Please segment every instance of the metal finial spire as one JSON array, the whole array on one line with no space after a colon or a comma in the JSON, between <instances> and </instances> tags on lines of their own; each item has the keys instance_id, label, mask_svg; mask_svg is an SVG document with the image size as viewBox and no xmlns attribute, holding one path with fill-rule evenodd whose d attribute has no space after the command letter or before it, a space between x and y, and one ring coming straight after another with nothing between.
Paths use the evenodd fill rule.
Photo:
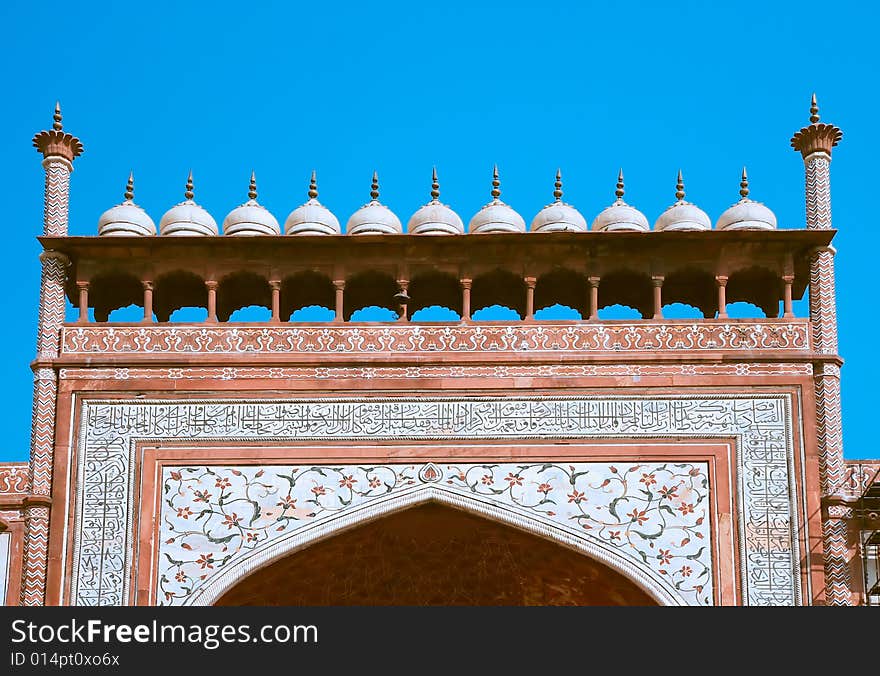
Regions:
<instances>
[{"instance_id":1,"label":"metal finial spire","mask_svg":"<svg viewBox=\"0 0 880 676\"><path fill-rule=\"evenodd\" d=\"M192 200L194 196L193 187L194 189L192 169L189 172L184 195L186 200Z\"/></svg>"},{"instance_id":2,"label":"metal finial spire","mask_svg":"<svg viewBox=\"0 0 880 676\"><path fill-rule=\"evenodd\" d=\"M308 194L309 199L316 199L318 196L318 192L316 178L316 170L312 170Z\"/></svg>"},{"instance_id":3,"label":"metal finial spire","mask_svg":"<svg viewBox=\"0 0 880 676\"><path fill-rule=\"evenodd\" d=\"M432 201L436 202L439 201L439 185L436 168L435 166L432 170L432 186L431 195Z\"/></svg>"},{"instance_id":4,"label":"metal finial spire","mask_svg":"<svg viewBox=\"0 0 880 676\"><path fill-rule=\"evenodd\" d=\"M816 95L814 92L812 95L810 111L810 123L814 124L818 123L820 119L819 115L819 111L817 103Z\"/></svg>"},{"instance_id":5,"label":"metal finial spire","mask_svg":"<svg viewBox=\"0 0 880 676\"><path fill-rule=\"evenodd\" d=\"M561 169L557 169L555 185L555 189L553 193L556 202L560 202L563 195L562 184Z\"/></svg>"},{"instance_id":6,"label":"metal finial spire","mask_svg":"<svg viewBox=\"0 0 880 676\"><path fill-rule=\"evenodd\" d=\"M498 200L501 194L500 187L499 173L498 170L497 165L494 165L493 172L493 178L492 185L493 187L491 193L493 200Z\"/></svg>"},{"instance_id":7,"label":"metal finial spire","mask_svg":"<svg viewBox=\"0 0 880 676\"><path fill-rule=\"evenodd\" d=\"M134 196L134 186L133 171L131 171L127 182L126 189L124 195L124 199L127 201L132 201Z\"/></svg>"},{"instance_id":8,"label":"metal finial spire","mask_svg":"<svg viewBox=\"0 0 880 676\"><path fill-rule=\"evenodd\" d=\"M252 174L250 179L250 183L249 187L248 196L250 200L256 200L257 196L257 189L256 182L255 171L252 170Z\"/></svg>"},{"instance_id":9,"label":"metal finial spire","mask_svg":"<svg viewBox=\"0 0 880 676\"><path fill-rule=\"evenodd\" d=\"M63 127L62 126L62 117L60 105L60 102L56 101L56 103L53 118L53 129L57 131L61 131Z\"/></svg>"},{"instance_id":10,"label":"metal finial spire","mask_svg":"<svg viewBox=\"0 0 880 676\"><path fill-rule=\"evenodd\" d=\"M681 170L678 171L676 190L675 196L678 201L682 201L685 196L683 178Z\"/></svg>"},{"instance_id":11,"label":"metal finial spire","mask_svg":"<svg viewBox=\"0 0 880 676\"><path fill-rule=\"evenodd\" d=\"M617 181L615 194L618 201L622 201L625 193L624 184L624 177L622 168L620 167Z\"/></svg>"},{"instance_id":12,"label":"metal finial spire","mask_svg":"<svg viewBox=\"0 0 880 676\"><path fill-rule=\"evenodd\" d=\"M749 191L749 185L746 168L743 167L739 193L744 201L748 199Z\"/></svg>"},{"instance_id":13,"label":"metal finial spire","mask_svg":"<svg viewBox=\"0 0 880 676\"><path fill-rule=\"evenodd\" d=\"M372 201L378 201L379 195L379 190L378 175L375 170L372 179L371 190L370 194Z\"/></svg>"}]
</instances>

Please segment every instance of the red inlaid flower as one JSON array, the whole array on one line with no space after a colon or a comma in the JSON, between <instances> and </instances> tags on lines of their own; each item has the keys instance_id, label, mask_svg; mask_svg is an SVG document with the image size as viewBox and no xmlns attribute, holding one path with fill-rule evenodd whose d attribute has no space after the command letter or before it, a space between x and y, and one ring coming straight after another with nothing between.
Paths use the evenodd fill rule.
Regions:
<instances>
[{"instance_id":1,"label":"red inlaid flower","mask_svg":"<svg viewBox=\"0 0 880 676\"><path fill-rule=\"evenodd\" d=\"M551 491L553 486L549 483L545 483L540 484L537 489L539 493L540 492L544 493L545 495Z\"/></svg>"},{"instance_id":2,"label":"red inlaid flower","mask_svg":"<svg viewBox=\"0 0 880 676\"><path fill-rule=\"evenodd\" d=\"M175 575L175 579L179 582L184 582L187 578L186 574L181 570L178 570Z\"/></svg>"},{"instance_id":3,"label":"red inlaid flower","mask_svg":"<svg viewBox=\"0 0 880 676\"><path fill-rule=\"evenodd\" d=\"M229 479L224 477L217 477L215 485L219 488L224 489L231 486Z\"/></svg>"},{"instance_id":4,"label":"red inlaid flower","mask_svg":"<svg viewBox=\"0 0 880 676\"><path fill-rule=\"evenodd\" d=\"M492 485L494 482L493 476L490 474L486 474L481 478L481 482L485 485Z\"/></svg>"},{"instance_id":5,"label":"red inlaid flower","mask_svg":"<svg viewBox=\"0 0 880 676\"><path fill-rule=\"evenodd\" d=\"M691 567L686 565L684 565L679 571L683 577L689 577L692 573L693 572Z\"/></svg>"},{"instance_id":6,"label":"red inlaid flower","mask_svg":"<svg viewBox=\"0 0 880 676\"><path fill-rule=\"evenodd\" d=\"M586 499L584 493L576 490L572 490L574 491L568 495L568 502L578 504Z\"/></svg>"},{"instance_id":7,"label":"red inlaid flower","mask_svg":"<svg viewBox=\"0 0 880 676\"><path fill-rule=\"evenodd\" d=\"M638 508L634 508L632 512L626 515L631 518L632 522L636 522L640 525L643 525L649 518L646 513L646 510L638 510Z\"/></svg>"},{"instance_id":8,"label":"red inlaid flower","mask_svg":"<svg viewBox=\"0 0 880 676\"><path fill-rule=\"evenodd\" d=\"M670 500L677 497L677 486L669 487L664 485L660 490L661 497Z\"/></svg>"},{"instance_id":9,"label":"red inlaid flower","mask_svg":"<svg viewBox=\"0 0 880 676\"><path fill-rule=\"evenodd\" d=\"M372 489L377 488L382 485L382 484L381 480L377 477L374 476L369 478L369 487Z\"/></svg>"},{"instance_id":10,"label":"red inlaid flower","mask_svg":"<svg viewBox=\"0 0 880 676\"><path fill-rule=\"evenodd\" d=\"M215 562L213 558L213 554L203 554L195 561L200 567L202 569L208 568L213 569L213 565Z\"/></svg>"},{"instance_id":11,"label":"red inlaid flower","mask_svg":"<svg viewBox=\"0 0 880 676\"><path fill-rule=\"evenodd\" d=\"M643 473L640 482L645 484L647 488L656 483L655 473Z\"/></svg>"},{"instance_id":12,"label":"red inlaid flower","mask_svg":"<svg viewBox=\"0 0 880 676\"><path fill-rule=\"evenodd\" d=\"M660 549L657 558L660 561L662 565L666 565L670 563L672 556L670 550Z\"/></svg>"},{"instance_id":13,"label":"red inlaid flower","mask_svg":"<svg viewBox=\"0 0 880 676\"><path fill-rule=\"evenodd\" d=\"M523 481L522 477L518 475L514 475L513 473L509 473L505 479L509 484L511 488L514 485L522 485Z\"/></svg>"},{"instance_id":14,"label":"red inlaid flower","mask_svg":"<svg viewBox=\"0 0 880 676\"><path fill-rule=\"evenodd\" d=\"M323 485L315 485L310 491L316 496L326 495L327 491Z\"/></svg>"},{"instance_id":15,"label":"red inlaid flower","mask_svg":"<svg viewBox=\"0 0 880 676\"><path fill-rule=\"evenodd\" d=\"M693 504L681 502L677 509L681 512L683 516L694 512L694 506Z\"/></svg>"},{"instance_id":16,"label":"red inlaid flower","mask_svg":"<svg viewBox=\"0 0 880 676\"><path fill-rule=\"evenodd\" d=\"M347 476L343 475L339 482L339 486L351 489L358 481L352 476Z\"/></svg>"},{"instance_id":17,"label":"red inlaid flower","mask_svg":"<svg viewBox=\"0 0 880 676\"><path fill-rule=\"evenodd\" d=\"M225 515L223 524L227 525L227 529L231 529L239 525L240 519L235 512L231 513L233 514Z\"/></svg>"},{"instance_id":18,"label":"red inlaid flower","mask_svg":"<svg viewBox=\"0 0 880 676\"><path fill-rule=\"evenodd\" d=\"M193 513L188 506L183 507L177 509L177 515L179 518L188 519Z\"/></svg>"},{"instance_id":19,"label":"red inlaid flower","mask_svg":"<svg viewBox=\"0 0 880 676\"><path fill-rule=\"evenodd\" d=\"M195 490L194 493L195 496L194 501L197 502L203 502L208 503L212 497L210 493L206 490L202 491Z\"/></svg>"},{"instance_id":20,"label":"red inlaid flower","mask_svg":"<svg viewBox=\"0 0 880 676\"><path fill-rule=\"evenodd\" d=\"M291 497L293 496L287 495L278 502L276 504L281 507L287 509L287 508L294 509L296 508L296 499Z\"/></svg>"}]
</instances>

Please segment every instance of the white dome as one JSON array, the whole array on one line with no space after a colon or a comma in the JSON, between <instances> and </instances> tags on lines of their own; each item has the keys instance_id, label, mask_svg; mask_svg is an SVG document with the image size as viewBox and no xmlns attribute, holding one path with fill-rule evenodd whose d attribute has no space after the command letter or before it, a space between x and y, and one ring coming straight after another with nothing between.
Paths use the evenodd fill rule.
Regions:
<instances>
[{"instance_id":1,"label":"white dome","mask_svg":"<svg viewBox=\"0 0 880 676\"><path fill-rule=\"evenodd\" d=\"M516 211L499 199L501 193L499 188L500 183L496 166L493 173L493 188L491 192L493 200L478 211L472 218L469 223L468 229L470 233L475 234L513 232L525 232L526 228L525 221Z\"/></svg>"},{"instance_id":2,"label":"white dome","mask_svg":"<svg viewBox=\"0 0 880 676\"><path fill-rule=\"evenodd\" d=\"M349 219L346 226L346 233L352 235L395 234L402 233L402 226L397 216L389 209L378 201L379 194L378 189L378 177L374 172L371 194L371 201L355 212Z\"/></svg>"},{"instance_id":3,"label":"white dome","mask_svg":"<svg viewBox=\"0 0 880 676\"><path fill-rule=\"evenodd\" d=\"M657 220L654 227L655 231L694 231L711 230L712 226L709 216L697 206L689 202L684 201L684 186L681 173L679 171L676 195L677 201L663 212Z\"/></svg>"},{"instance_id":4,"label":"white dome","mask_svg":"<svg viewBox=\"0 0 880 676\"><path fill-rule=\"evenodd\" d=\"M561 171L557 170L554 194L555 201L544 207L532 220L530 228L532 232L583 232L587 230L587 224L584 218L576 208L562 201L562 190Z\"/></svg>"},{"instance_id":5,"label":"white dome","mask_svg":"<svg viewBox=\"0 0 880 676\"><path fill-rule=\"evenodd\" d=\"M275 235L280 234L279 224L273 215L264 207L256 201L257 195L255 175L252 173L249 192L249 200L231 211L223 221L223 235L238 236Z\"/></svg>"},{"instance_id":6,"label":"white dome","mask_svg":"<svg viewBox=\"0 0 880 676\"><path fill-rule=\"evenodd\" d=\"M460 217L449 207L439 201L439 184L437 180L436 169L432 176L432 184L431 201L420 208L412 215L407 225L407 232L411 234L438 235L452 235L464 233L464 225Z\"/></svg>"},{"instance_id":7,"label":"white dome","mask_svg":"<svg viewBox=\"0 0 880 676\"><path fill-rule=\"evenodd\" d=\"M173 207L165 213L160 221L160 234L164 236L214 236L219 234L216 222L208 212L193 201L193 191L192 174L190 173L185 194L186 200Z\"/></svg>"},{"instance_id":8,"label":"white dome","mask_svg":"<svg viewBox=\"0 0 880 676\"><path fill-rule=\"evenodd\" d=\"M591 226L593 231L610 232L630 231L645 232L650 231L650 225L644 214L634 207L626 203L623 199L625 193L623 172L621 168L619 174L615 194L617 200L597 215Z\"/></svg>"},{"instance_id":9,"label":"white dome","mask_svg":"<svg viewBox=\"0 0 880 676\"><path fill-rule=\"evenodd\" d=\"M98 223L98 235L103 236L151 236L156 234L156 228L154 222L144 210L133 202L134 192L133 175L130 175L124 196L124 200L121 204L111 207L100 216Z\"/></svg>"},{"instance_id":10,"label":"white dome","mask_svg":"<svg viewBox=\"0 0 880 676\"><path fill-rule=\"evenodd\" d=\"M777 221L774 213L762 203L749 199L748 179L745 168L743 170L740 194L742 199L730 207L719 217L716 226L716 230L773 230L777 228Z\"/></svg>"},{"instance_id":11,"label":"white dome","mask_svg":"<svg viewBox=\"0 0 880 676\"><path fill-rule=\"evenodd\" d=\"M332 212L321 204L317 199L318 195L315 170L313 170L308 194L309 198L307 202L293 210L288 216L285 223L285 235L315 235L319 234L328 235L340 234L341 230L338 220Z\"/></svg>"}]
</instances>

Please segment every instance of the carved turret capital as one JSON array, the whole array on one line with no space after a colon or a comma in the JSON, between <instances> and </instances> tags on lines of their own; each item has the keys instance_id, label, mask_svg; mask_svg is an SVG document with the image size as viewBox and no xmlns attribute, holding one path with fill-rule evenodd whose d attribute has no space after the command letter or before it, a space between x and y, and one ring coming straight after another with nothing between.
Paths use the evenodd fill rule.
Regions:
<instances>
[{"instance_id":1,"label":"carved turret capital","mask_svg":"<svg viewBox=\"0 0 880 676\"><path fill-rule=\"evenodd\" d=\"M47 159L51 157L60 157L70 162L83 153L83 146L80 140L68 133L63 132L60 105L56 103L54 118L53 129L37 133L33 138L33 145Z\"/></svg>"},{"instance_id":2,"label":"carved turret capital","mask_svg":"<svg viewBox=\"0 0 880 676\"><path fill-rule=\"evenodd\" d=\"M817 152L821 152L831 156L832 148L838 144L842 138L842 131L836 126L819 122L818 108L815 93L812 98L810 125L803 128L794 134L791 140L791 146L802 154L804 159Z\"/></svg>"}]
</instances>

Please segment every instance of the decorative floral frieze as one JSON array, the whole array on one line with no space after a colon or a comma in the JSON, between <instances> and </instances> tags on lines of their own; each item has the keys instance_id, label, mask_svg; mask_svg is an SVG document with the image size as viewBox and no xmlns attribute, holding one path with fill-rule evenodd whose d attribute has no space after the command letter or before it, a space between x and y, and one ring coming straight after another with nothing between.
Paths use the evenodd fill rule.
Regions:
<instances>
[{"instance_id":1,"label":"decorative floral frieze","mask_svg":"<svg viewBox=\"0 0 880 676\"><path fill-rule=\"evenodd\" d=\"M266 379L297 380L361 380L442 378L447 379L480 378L556 378L613 377L621 376L640 377L689 376L813 376L813 364L798 362L757 362L753 363L635 364L531 364L487 365L337 366L256 367L252 366L189 367L118 367L62 368L59 377L63 380L91 380L110 381L151 379L188 380L243 380Z\"/></svg>"},{"instance_id":2,"label":"decorative floral frieze","mask_svg":"<svg viewBox=\"0 0 880 676\"><path fill-rule=\"evenodd\" d=\"M732 438L737 440L738 530L744 602L757 605L791 605L800 603L797 527L793 485L793 457L789 395L764 394L747 396L694 394L686 397L503 397L257 401L82 401L80 415L78 485L72 593L76 603L86 605L123 605L129 602L128 580L133 548L131 525L136 442L182 440L193 443L256 441L266 444L298 440L361 440L380 444L382 440L493 439L521 440L534 439ZM592 501L602 494L577 489ZM358 479L360 491L370 484L366 475Z\"/></svg>"},{"instance_id":3,"label":"decorative floral frieze","mask_svg":"<svg viewBox=\"0 0 880 676\"><path fill-rule=\"evenodd\" d=\"M447 326L318 326L298 327L276 326L192 326L170 325L153 326L69 325L63 329L63 353L68 355L101 353L216 354L266 353L271 354L427 354L439 352L468 353L515 353L620 351L624 352L753 350L805 351L810 349L808 320L735 321L713 320L636 323L519 324L501 325L458 324Z\"/></svg>"}]
</instances>

